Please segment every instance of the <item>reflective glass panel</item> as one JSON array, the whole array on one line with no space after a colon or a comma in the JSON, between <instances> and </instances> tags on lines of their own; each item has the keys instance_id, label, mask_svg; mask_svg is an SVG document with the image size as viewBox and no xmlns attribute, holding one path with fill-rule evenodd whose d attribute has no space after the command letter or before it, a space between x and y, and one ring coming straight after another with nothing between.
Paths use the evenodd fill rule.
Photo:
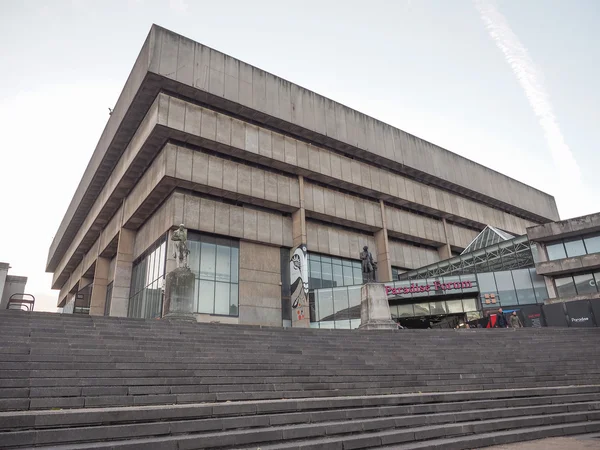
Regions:
<instances>
[{"instance_id":1,"label":"reflective glass panel","mask_svg":"<svg viewBox=\"0 0 600 450\"><path fill-rule=\"evenodd\" d=\"M199 313L213 314L214 310L215 287L215 283L213 281L203 280L198 280L197 284L198 288L198 292L197 296L198 300L198 305L197 309Z\"/></svg>"},{"instance_id":2,"label":"reflective glass panel","mask_svg":"<svg viewBox=\"0 0 600 450\"><path fill-rule=\"evenodd\" d=\"M344 285L343 270L341 265L339 265L333 264L332 268L333 274L333 286L335 287Z\"/></svg>"},{"instance_id":3,"label":"reflective glass panel","mask_svg":"<svg viewBox=\"0 0 600 450\"><path fill-rule=\"evenodd\" d=\"M413 305L414 307L414 315L417 316L425 316L430 315L429 305L428 301L423 303L418 303Z\"/></svg>"},{"instance_id":4,"label":"reflective glass panel","mask_svg":"<svg viewBox=\"0 0 600 450\"><path fill-rule=\"evenodd\" d=\"M570 275L569 277L555 278L555 282L557 293L559 297L570 297L576 295L575 285L574 284L573 279Z\"/></svg>"},{"instance_id":5,"label":"reflective glass panel","mask_svg":"<svg viewBox=\"0 0 600 450\"><path fill-rule=\"evenodd\" d=\"M475 299L464 299L462 300L463 306L463 308L465 312L473 311L477 311L477 300Z\"/></svg>"},{"instance_id":6,"label":"reflective glass panel","mask_svg":"<svg viewBox=\"0 0 600 450\"><path fill-rule=\"evenodd\" d=\"M548 294L544 277L537 274L534 268L529 269L534 288L537 303L542 303L548 298Z\"/></svg>"},{"instance_id":7,"label":"reflective glass panel","mask_svg":"<svg viewBox=\"0 0 600 450\"><path fill-rule=\"evenodd\" d=\"M315 295L318 311L319 321L332 321L333 319L334 308L333 305L333 294L331 289L324 289L316 291Z\"/></svg>"},{"instance_id":8,"label":"reflective glass panel","mask_svg":"<svg viewBox=\"0 0 600 450\"><path fill-rule=\"evenodd\" d=\"M230 302L229 315L236 316L238 315L238 284L230 284Z\"/></svg>"},{"instance_id":9,"label":"reflective glass panel","mask_svg":"<svg viewBox=\"0 0 600 450\"><path fill-rule=\"evenodd\" d=\"M547 245L546 249L547 251L549 261L550 260L554 260L566 258L566 252L564 246L562 242Z\"/></svg>"},{"instance_id":10,"label":"reflective glass panel","mask_svg":"<svg viewBox=\"0 0 600 450\"><path fill-rule=\"evenodd\" d=\"M229 298L230 292L230 283L217 282L215 286L215 301L214 314L224 315L228 315L230 308Z\"/></svg>"},{"instance_id":11,"label":"reflective glass panel","mask_svg":"<svg viewBox=\"0 0 600 450\"><path fill-rule=\"evenodd\" d=\"M574 257L584 255L586 254L585 248L583 242L582 238L566 241L565 240L565 245L567 257Z\"/></svg>"},{"instance_id":12,"label":"reflective glass panel","mask_svg":"<svg viewBox=\"0 0 600 450\"><path fill-rule=\"evenodd\" d=\"M318 289L322 287L321 276L321 265L320 261L312 259L309 262L309 289Z\"/></svg>"},{"instance_id":13,"label":"reflective glass panel","mask_svg":"<svg viewBox=\"0 0 600 450\"><path fill-rule=\"evenodd\" d=\"M441 301L437 302L430 302L430 310L431 314L437 314L441 315L447 313L445 302Z\"/></svg>"},{"instance_id":14,"label":"reflective glass panel","mask_svg":"<svg viewBox=\"0 0 600 450\"><path fill-rule=\"evenodd\" d=\"M343 268L344 285L348 286L356 284L354 282L354 278L352 266L351 264L347 265L344 265Z\"/></svg>"},{"instance_id":15,"label":"reflective glass panel","mask_svg":"<svg viewBox=\"0 0 600 450\"><path fill-rule=\"evenodd\" d=\"M588 254L600 252L600 236L592 236L584 239L585 244L586 248Z\"/></svg>"},{"instance_id":16,"label":"reflective glass panel","mask_svg":"<svg viewBox=\"0 0 600 450\"><path fill-rule=\"evenodd\" d=\"M200 278L207 280L214 280L216 267L215 263L216 259L216 245L211 243L202 242L201 247L201 253L200 257L201 261L200 268Z\"/></svg>"},{"instance_id":17,"label":"reflective glass panel","mask_svg":"<svg viewBox=\"0 0 600 450\"><path fill-rule=\"evenodd\" d=\"M477 274L477 278L478 282L479 290L482 295L488 293L493 293L497 294L497 289L495 279L493 273L487 272L489 273L481 273Z\"/></svg>"},{"instance_id":18,"label":"reflective glass panel","mask_svg":"<svg viewBox=\"0 0 600 450\"><path fill-rule=\"evenodd\" d=\"M333 288L333 298L334 312L336 320L349 318L349 310L348 287L340 287L338 288Z\"/></svg>"},{"instance_id":19,"label":"reflective glass panel","mask_svg":"<svg viewBox=\"0 0 600 450\"><path fill-rule=\"evenodd\" d=\"M448 311L448 313L461 313L463 312L462 301L460 300L452 300L446 302Z\"/></svg>"},{"instance_id":20,"label":"reflective glass panel","mask_svg":"<svg viewBox=\"0 0 600 450\"><path fill-rule=\"evenodd\" d=\"M529 269L521 269L512 271L513 278L515 286L519 304L527 304L536 303L536 299L531 279Z\"/></svg>"},{"instance_id":21,"label":"reflective glass panel","mask_svg":"<svg viewBox=\"0 0 600 450\"><path fill-rule=\"evenodd\" d=\"M397 305L398 311L398 317L411 317L415 315L412 304L405 304L403 305Z\"/></svg>"},{"instance_id":22,"label":"reflective glass panel","mask_svg":"<svg viewBox=\"0 0 600 450\"><path fill-rule=\"evenodd\" d=\"M501 305L517 305L518 301L513 280L512 275L510 271L500 271L493 274L495 275L499 298Z\"/></svg>"},{"instance_id":23,"label":"reflective glass panel","mask_svg":"<svg viewBox=\"0 0 600 450\"><path fill-rule=\"evenodd\" d=\"M321 265L321 273L322 287L326 288L333 287L333 282L332 265L328 257L329 261L325 261L325 258L322 258Z\"/></svg>"},{"instance_id":24,"label":"reflective glass panel","mask_svg":"<svg viewBox=\"0 0 600 450\"><path fill-rule=\"evenodd\" d=\"M218 245L216 249L216 281L229 282L231 279L231 270L230 251L230 247L226 246Z\"/></svg>"},{"instance_id":25,"label":"reflective glass panel","mask_svg":"<svg viewBox=\"0 0 600 450\"><path fill-rule=\"evenodd\" d=\"M581 295L595 293L597 292L597 290L594 278L592 274L583 274L581 275L576 275L572 278L574 278L575 287L578 295Z\"/></svg>"},{"instance_id":26,"label":"reflective glass panel","mask_svg":"<svg viewBox=\"0 0 600 450\"><path fill-rule=\"evenodd\" d=\"M363 284L363 281L362 268L360 263L355 263L353 266L353 277L354 281L353 284Z\"/></svg>"},{"instance_id":27,"label":"reflective glass panel","mask_svg":"<svg viewBox=\"0 0 600 450\"><path fill-rule=\"evenodd\" d=\"M360 322L360 316L361 294L361 286L347 287L350 312L350 319L358 319Z\"/></svg>"}]
</instances>

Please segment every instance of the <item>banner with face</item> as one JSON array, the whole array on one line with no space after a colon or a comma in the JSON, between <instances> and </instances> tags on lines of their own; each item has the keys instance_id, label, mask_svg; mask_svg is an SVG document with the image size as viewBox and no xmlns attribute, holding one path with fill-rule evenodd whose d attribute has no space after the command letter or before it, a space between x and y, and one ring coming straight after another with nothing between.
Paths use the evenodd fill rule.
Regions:
<instances>
[{"instance_id":1,"label":"banner with face","mask_svg":"<svg viewBox=\"0 0 600 450\"><path fill-rule=\"evenodd\" d=\"M304 243L295 248L291 256L290 261L291 300L292 304L293 316L292 321L295 322L307 319L308 307L308 269L307 248Z\"/></svg>"}]
</instances>

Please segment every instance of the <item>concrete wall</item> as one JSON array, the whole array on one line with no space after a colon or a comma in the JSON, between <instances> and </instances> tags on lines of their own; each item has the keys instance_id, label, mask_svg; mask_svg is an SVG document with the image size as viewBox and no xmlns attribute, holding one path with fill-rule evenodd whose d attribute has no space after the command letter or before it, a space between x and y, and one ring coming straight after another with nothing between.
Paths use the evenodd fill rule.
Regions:
<instances>
[{"instance_id":1,"label":"concrete wall","mask_svg":"<svg viewBox=\"0 0 600 450\"><path fill-rule=\"evenodd\" d=\"M368 245L375 259L377 258L377 254L374 235L346 229L318 222L306 220L307 236L307 247L309 252L319 253L346 258L359 259L359 255L364 245Z\"/></svg>"},{"instance_id":2,"label":"concrete wall","mask_svg":"<svg viewBox=\"0 0 600 450\"><path fill-rule=\"evenodd\" d=\"M533 241L546 242L592 232L600 231L600 213L588 215L561 221L553 222L527 228L527 234L529 239Z\"/></svg>"},{"instance_id":3,"label":"concrete wall","mask_svg":"<svg viewBox=\"0 0 600 450\"><path fill-rule=\"evenodd\" d=\"M441 260L437 251L426 247L418 247L405 242L389 239L389 245L390 257L392 266L411 269L419 268L429 264L432 264Z\"/></svg>"},{"instance_id":4,"label":"concrete wall","mask_svg":"<svg viewBox=\"0 0 600 450\"><path fill-rule=\"evenodd\" d=\"M9 268L9 264L7 263L0 262L0 309L4 309L6 308L6 304L5 304L3 299L4 299L3 293L8 272Z\"/></svg>"},{"instance_id":5,"label":"concrete wall","mask_svg":"<svg viewBox=\"0 0 600 450\"><path fill-rule=\"evenodd\" d=\"M239 323L243 324L277 326L282 326L281 298L280 251L278 247L249 242L242 240L240 244L239 305Z\"/></svg>"},{"instance_id":6,"label":"concrete wall","mask_svg":"<svg viewBox=\"0 0 600 450\"><path fill-rule=\"evenodd\" d=\"M587 272L600 269L600 253L591 254L556 260L540 262L536 264L536 272L540 275L545 275L550 276L587 271Z\"/></svg>"},{"instance_id":7,"label":"concrete wall","mask_svg":"<svg viewBox=\"0 0 600 450\"><path fill-rule=\"evenodd\" d=\"M149 70L184 85L192 87L199 92L198 97L211 101L214 97L227 100L220 105L235 107L240 113L256 111L277 120L277 125L291 129L304 129L303 134L343 149L351 147L380 160L396 163L456 185L464 190L471 190L512 205L533 211L551 219L558 219L556 206L552 197L494 171L434 145L273 75L164 29L154 26L149 37L155 42L150 55ZM259 114L254 114L259 119L263 117Z\"/></svg>"}]
</instances>

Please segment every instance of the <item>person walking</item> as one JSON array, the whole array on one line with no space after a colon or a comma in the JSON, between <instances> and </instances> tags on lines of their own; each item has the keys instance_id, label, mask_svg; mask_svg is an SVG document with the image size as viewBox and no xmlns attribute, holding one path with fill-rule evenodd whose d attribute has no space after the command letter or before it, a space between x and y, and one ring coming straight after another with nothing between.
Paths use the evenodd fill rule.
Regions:
<instances>
[{"instance_id":1,"label":"person walking","mask_svg":"<svg viewBox=\"0 0 600 450\"><path fill-rule=\"evenodd\" d=\"M496 322L495 327L503 328L507 328L508 324L503 312L502 308L499 308L498 312L496 315Z\"/></svg>"},{"instance_id":2,"label":"person walking","mask_svg":"<svg viewBox=\"0 0 600 450\"><path fill-rule=\"evenodd\" d=\"M523 327L523 325L516 311L513 311L511 316L510 317L509 321L512 328L519 328Z\"/></svg>"}]
</instances>

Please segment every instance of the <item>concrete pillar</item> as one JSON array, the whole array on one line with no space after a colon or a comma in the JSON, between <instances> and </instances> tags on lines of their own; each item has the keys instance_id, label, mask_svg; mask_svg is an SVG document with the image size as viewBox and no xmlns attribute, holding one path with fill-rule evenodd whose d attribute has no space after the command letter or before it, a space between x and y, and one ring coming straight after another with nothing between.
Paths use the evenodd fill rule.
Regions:
<instances>
[{"instance_id":1,"label":"concrete pillar","mask_svg":"<svg viewBox=\"0 0 600 450\"><path fill-rule=\"evenodd\" d=\"M115 257L115 263L112 296L109 316L126 317L128 313L128 305L131 280L135 232L134 231L123 228L120 231L118 240L117 253Z\"/></svg>"},{"instance_id":2,"label":"concrete pillar","mask_svg":"<svg viewBox=\"0 0 600 450\"><path fill-rule=\"evenodd\" d=\"M446 219L442 218L444 234L445 244L437 249L439 254L440 260L444 260L448 259L452 257L451 247L449 242L448 235Z\"/></svg>"},{"instance_id":3,"label":"concrete pillar","mask_svg":"<svg viewBox=\"0 0 600 450\"><path fill-rule=\"evenodd\" d=\"M96 262L90 304L90 315L104 315L109 272L110 263L110 259L102 257L98 257Z\"/></svg>"},{"instance_id":4,"label":"concrete pillar","mask_svg":"<svg viewBox=\"0 0 600 450\"><path fill-rule=\"evenodd\" d=\"M305 213L304 190L304 182L303 176L299 176L299 196L300 208L293 213L292 214L292 224L293 244L294 248L302 244L306 244L307 240L306 222Z\"/></svg>"},{"instance_id":5,"label":"concrete pillar","mask_svg":"<svg viewBox=\"0 0 600 450\"><path fill-rule=\"evenodd\" d=\"M374 234L377 256L377 273L379 282L385 282L392 281L392 271L388 237L387 232L387 227L385 209L385 205L382 199L380 202L380 208L382 219L383 228Z\"/></svg>"}]
</instances>

